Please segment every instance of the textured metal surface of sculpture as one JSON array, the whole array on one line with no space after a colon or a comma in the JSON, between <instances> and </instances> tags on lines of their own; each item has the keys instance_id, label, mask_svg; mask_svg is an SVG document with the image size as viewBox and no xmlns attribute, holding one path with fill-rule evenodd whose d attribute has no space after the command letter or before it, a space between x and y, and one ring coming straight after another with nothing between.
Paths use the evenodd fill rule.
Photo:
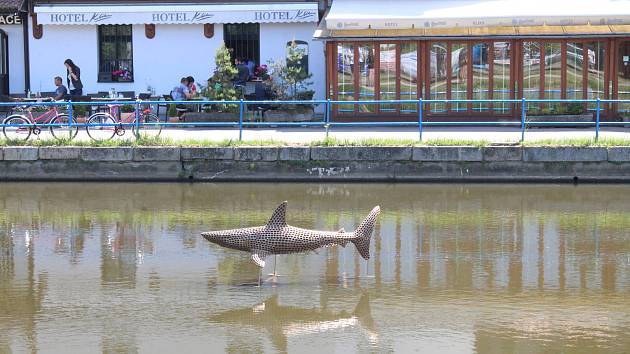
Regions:
<instances>
[{"instance_id":1,"label":"textured metal surface of sculpture","mask_svg":"<svg viewBox=\"0 0 630 354\"><path fill-rule=\"evenodd\" d=\"M362 257L367 260L370 258L369 250L371 237L377 217L381 210L377 205L362 222L354 232L346 232L342 229L337 232L318 231L299 228L287 225L285 219L287 202L285 201L277 207L268 223L264 226L207 232L201 234L207 240L218 245L228 248L242 251L251 252L253 261L262 269L265 265L265 259L268 255L298 253L312 251L322 247L337 245L345 247L348 242L352 242Z\"/></svg>"}]
</instances>

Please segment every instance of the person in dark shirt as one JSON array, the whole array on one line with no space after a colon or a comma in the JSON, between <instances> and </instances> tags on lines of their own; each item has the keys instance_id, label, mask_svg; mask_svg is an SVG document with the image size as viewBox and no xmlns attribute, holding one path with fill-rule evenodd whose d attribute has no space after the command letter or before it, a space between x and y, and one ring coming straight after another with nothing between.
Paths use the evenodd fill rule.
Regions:
<instances>
[{"instance_id":1,"label":"person in dark shirt","mask_svg":"<svg viewBox=\"0 0 630 354\"><path fill-rule=\"evenodd\" d=\"M61 100L65 99L68 94L67 88L61 83L63 82L61 77L58 76L54 78L55 85L56 87L54 100Z\"/></svg>"},{"instance_id":2,"label":"person in dark shirt","mask_svg":"<svg viewBox=\"0 0 630 354\"><path fill-rule=\"evenodd\" d=\"M236 80L235 80L234 84L239 85L245 85L246 83L249 79L249 70L246 64L243 59L237 59L236 62L236 67L238 71L238 75Z\"/></svg>"}]
</instances>

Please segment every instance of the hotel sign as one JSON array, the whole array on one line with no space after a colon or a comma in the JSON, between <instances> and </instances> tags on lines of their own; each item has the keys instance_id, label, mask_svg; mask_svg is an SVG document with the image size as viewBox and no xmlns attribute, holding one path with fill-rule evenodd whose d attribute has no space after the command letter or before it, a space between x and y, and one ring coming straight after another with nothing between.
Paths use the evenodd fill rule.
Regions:
<instances>
[{"instance_id":1,"label":"hotel sign","mask_svg":"<svg viewBox=\"0 0 630 354\"><path fill-rule=\"evenodd\" d=\"M23 23L22 18L17 14L13 13L11 14L0 14L0 25L22 25Z\"/></svg>"},{"instance_id":2,"label":"hotel sign","mask_svg":"<svg viewBox=\"0 0 630 354\"><path fill-rule=\"evenodd\" d=\"M271 23L294 22L318 22L318 14L317 10L305 10L299 9L295 10L243 11L173 11L113 12L83 12L79 13L38 11L38 22L45 25L89 25L122 24L195 24L218 23Z\"/></svg>"}]
</instances>

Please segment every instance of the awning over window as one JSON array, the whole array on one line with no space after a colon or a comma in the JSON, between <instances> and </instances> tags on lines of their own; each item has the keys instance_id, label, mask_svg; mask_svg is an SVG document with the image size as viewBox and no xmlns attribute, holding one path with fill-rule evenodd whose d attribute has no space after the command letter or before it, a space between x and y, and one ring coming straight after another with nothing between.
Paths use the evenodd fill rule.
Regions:
<instances>
[{"instance_id":1,"label":"awning over window","mask_svg":"<svg viewBox=\"0 0 630 354\"><path fill-rule=\"evenodd\" d=\"M378 1L352 0L335 0L326 18L326 29L331 30L394 29L423 29L522 26L626 25L630 23L630 0L421 0L400 0Z\"/></svg>"},{"instance_id":2,"label":"awning over window","mask_svg":"<svg viewBox=\"0 0 630 354\"><path fill-rule=\"evenodd\" d=\"M268 4L252 3L254 4L174 5L110 5L106 6L76 5L42 5L34 7L34 11L37 15L38 23L46 25L90 25L113 24L194 24L217 23L275 23L298 22L318 22L318 3L274 3Z\"/></svg>"}]
</instances>

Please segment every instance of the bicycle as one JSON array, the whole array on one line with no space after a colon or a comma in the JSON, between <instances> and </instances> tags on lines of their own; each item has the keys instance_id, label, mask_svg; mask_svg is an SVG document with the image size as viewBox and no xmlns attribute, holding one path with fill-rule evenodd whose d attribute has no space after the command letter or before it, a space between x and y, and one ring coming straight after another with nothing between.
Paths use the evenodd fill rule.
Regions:
<instances>
[{"instance_id":1,"label":"bicycle","mask_svg":"<svg viewBox=\"0 0 630 354\"><path fill-rule=\"evenodd\" d=\"M162 127L161 127L158 116L153 113L150 107L145 109L140 112L136 111L126 117L122 118L120 114L119 105L108 105L109 112L99 112L92 115L88 118L86 129L88 134L92 140L99 141L104 141L112 139L115 135L122 136L126 133L125 125L131 125L134 135L138 136L141 131L150 136L156 137L160 135ZM140 114L140 122L138 122L138 114Z\"/></svg>"},{"instance_id":2,"label":"bicycle","mask_svg":"<svg viewBox=\"0 0 630 354\"><path fill-rule=\"evenodd\" d=\"M67 125L70 121L66 113L59 113L56 106L51 106L49 110L35 118L32 113L32 106L25 106L17 109L26 112L25 114L12 114L3 120L3 133L5 137L10 140L21 140L25 141L33 134L37 136L41 134L42 129L36 125L41 124L53 124L56 126L49 126L49 131L55 139L60 139L68 137L72 139L78 134L78 127L72 127L69 134Z\"/></svg>"}]
</instances>

